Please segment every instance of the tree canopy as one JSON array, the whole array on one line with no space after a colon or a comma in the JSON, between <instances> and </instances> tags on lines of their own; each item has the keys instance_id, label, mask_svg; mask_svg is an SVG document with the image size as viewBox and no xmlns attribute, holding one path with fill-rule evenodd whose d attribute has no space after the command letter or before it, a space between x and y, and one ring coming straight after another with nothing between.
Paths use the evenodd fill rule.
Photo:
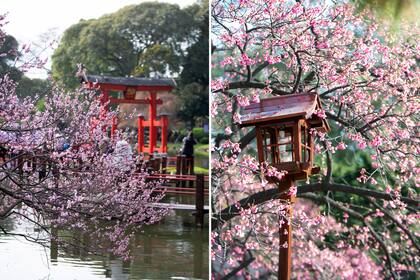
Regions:
<instances>
[{"instance_id":1,"label":"tree canopy","mask_svg":"<svg viewBox=\"0 0 420 280\"><path fill-rule=\"evenodd\" d=\"M16 94L21 97L39 95L41 96L47 93L51 89L51 85L50 81L42 79L31 79L24 75L27 69L25 69L29 64L38 63L40 59L36 59L31 63L23 64L21 67L17 66L23 55L23 53L29 52L29 46L24 45L19 50L19 45L16 39L12 35L4 34L1 41L0 52L2 55L0 58L0 78L6 75L16 83Z\"/></svg>"},{"instance_id":2,"label":"tree canopy","mask_svg":"<svg viewBox=\"0 0 420 280\"><path fill-rule=\"evenodd\" d=\"M9 35L5 35L2 39L0 50L0 52L2 55L0 58L0 75L9 75L13 79L17 80L21 78L23 73L16 67L14 65L16 59L20 56L18 52L18 42L13 36Z\"/></svg>"},{"instance_id":3,"label":"tree canopy","mask_svg":"<svg viewBox=\"0 0 420 280\"><path fill-rule=\"evenodd\" d=\"M183 62L180 77L181 88L179 90L179 96L178 103L179 110L177 115L181 119L189 123L192 128L195 124L195 118L200 117L208 117L209 98L208 93L209 77L209 73L208 69L209 65L209 30L208 7L208 1L204 1L202 4L200 9L195 12L196 21L198 22L199 32L196 42L187 49L187 54Z\"/></svg>"},{"instance_id":4,"label":"tree canopy","mask_svg":"<svg viewBox=\"0 0 420 280\"><path fill-rule=\"evenodd\" d=\"M147 2L136 5L127 6L114 13L105 15L98 19L82 20L65 31L59 46L54 53L52 68L53 77L69 88L74 88L78 85L74 76L76 63L83 63L90 73L119 76L135 75L139 76L174 75L179 75L188 48L197 41L199 34L199 24L195 16L200 6L194 5L181 10L178 5L153 2Z\"/></svg>"}]
</instances>

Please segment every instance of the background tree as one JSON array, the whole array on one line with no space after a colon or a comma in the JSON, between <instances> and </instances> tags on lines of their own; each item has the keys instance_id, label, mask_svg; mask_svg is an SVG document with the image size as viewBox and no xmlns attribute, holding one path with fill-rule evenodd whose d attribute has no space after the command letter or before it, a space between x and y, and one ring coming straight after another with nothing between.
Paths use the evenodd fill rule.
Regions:
<instances>
[{"instance_id":1,"label":"background tree","mask_svg":"<svg viewBox=\"0 0 420 280\"><path fill-rule=\"evenodd\" d=\"M17 80L21 78L23 74L18 68L14 66L16 59L20 56L18 52L18 42L13 36L9 35L5 36L1 33L2 37L0 53L3 55L0 58L0 75L3 76L7 74L13 79Z\"/></svg>"},{"instance_id":2,"label":"background tree","mask_svg":"<svg viewBox=\"0 0 420 280\"><path fill-rule=\"evenodd\" d=\"M150 2L127 6L114 13L103 16L98 19L85 21L83 20L66 30L59 46L53 56L52 72L54 79L61 82L69 89L76 89L80 84L74 77L75 69L74 64L83 63L90 73L117 76L141 76L145 77L170 76L177 80L178 88L174 95L179 97L176 102L180 108L178 117L194 127L196 118L208 118L208 1L203 1L200 5L196 4L181 9L178 5L164 3Z\"/></svg>"},{"instance_id":3,"label":"background tree","mask_svg":"<svg viewBox=\"0 0 420 280\"><path fill-rule=\"evenodd\" d=\"M113 27L112 15L107 15L97 20L82 20L65 31L58 48L54 52L52 59L52 74L53 78L59 81L67 87L73 89L79 86L79 82L75 77L75 64L83 62L91 73L123 76L131 74L136 64L136 56L133 50L131 43L123 38Z\"/></svg>"},{"instance_id":4,"label":"background tree","mask_svg":"<svg viewBox=\"0 0 420 280\"><path fill-rule=\"evenodd\" d=\"M159 75L164 76L170 75L174 76L179 75L186 50L195 40L198 33L198 29L195 23L194 12L197 8L180 9L178 5L153 2L147 2L136 5L132 5L125 7L114 13L103 16L101 18L87 21L83 20L66 30L60 43L53 56L52 72L54 78L63 83L66 87L75 88L78 84L74 77L75 70L74 65L83 62L90 73L119 76L133 75L150 77Z\"/></svg>"},{"instance_id":5,"label":"background tree","mask_svg":"<svg viewBox=\"0 0 420 280\"><path fill-rule=\"evenodd\" d=\"M418 132L417 128L419 104L418 35L415 30L404 29L396 36L391 36L385 23L378 24L372 16L357 13L353 4L331 3L303 1L214 1L212 10L214 63L211 112L214 117L214 126L220 136L212 158L213 188L213 266L221 277L239 276L256 278L264 272L267 277L275 275L278 263L278 231L279 222L292 222L295 226L296 252L294 256L294 276L304 279L330 279L329 261L311 261L304 255L321 256L323 252L330 254L336 264L343 263L354 250L368 251L370 256L382 269L372 269L383 276L397 279L418 268L419 243L416 234L415 218L418 212ZM333 130L330 134L314 133L318 138L317 150L319 163L325 172L297 185L297 196L317 203L326 214L335 218L340 224L320 224L316 222L323 216L308 217L308 213L302 212L291 221L286 212L289 205L279 200L278 189L264 181L264 172L255 158L254 130L237 128L243 106L272 95L287 95L302 92L317 92L326 111L317 112L318 116L327 118ZM342 279L375 278L363 274L366 263L371 261L357 263L350 274L336 267L335 276ZM308 242L308 237L311 242L303 247L301 241ZM330 235L334 228L340 231Z\"/></svg>"},{"instance_id":6,"label":"background tree","mask_svg":"<svg viewBox=\"0 0 420 280\"><path fill-rule=\"evenodd\" d=\"M209 96L208 97L209 74L208 68L209 66L209 34L208 1L203 1L199 9L195 6L191 6L190 10L196 10L191 12L195 14L195 20L199 28L199 32L195 41L187 50L187 54L182 65L182 71L180 77L180 86L178 104L179 109L178 113L178 117L186 122L189 122L191 127L195 127L195 118L208 118Z\"/></svg>"},{"instance_id":7,"label":"background tree","mask_svg":"<svg viewBox=\"0 0 420 280\"><path fill-rule=\"evenodd\" d=\"M379 15L382 17L390 18L396 22L404 21L413 22L418 22L418 18L415 11L420 7L420 3L415 0L354 0L353 2L361 9L373 9L379 11Z\"/></svg>"},{"instance_id":8,"label":"background tree","mask_svg":"<svg viewBox=\"0 0 420 280\"><path fill-rule=\"evenodd\" d=\"M40 62L40 58L35 58L29 63L23 63L23 65L18 65L24 55L25 54L29 53L29 46L24 45L19 49L19 45L16 39L10 35L3 35L2 39L0 52L2 55L0 58L0 76L2 77L6 75L16 83L16 94L21 97L38 95L42 96L51 90L51 83L49 80L39 79L31 79L24 75L27 70L26 68L34 65Z\"/></svg>"},{"instance_id":9,"label":"background tree","mask_svg":"<svg viewBox=\"0 0 420 280\"><path fill-rule=\"evenodd\" d=\"M30 96L34 97L37 95L42 97L46 95L51 92L52 88L52 81L49 79L35 79L37 78L31 79L24 75L18 80L17 81L16 93L19 97L23 97Z\"/></svg>"},{"instance_id":10,"label":"background tree","mask_svg":"<svg viewBox=\"0 0 420 280\"><path fill-rule=\"evenodd\" d=\"M208 118L208 105L209 107L208 98L208 91L205 90L209 87L194 82L186 85L179 89L179 97L177 100L177 109L178 107L177 115L180 119L186 122L190 128L195 127L197 118L202 117Z\"/></svg>"}]
</instances>

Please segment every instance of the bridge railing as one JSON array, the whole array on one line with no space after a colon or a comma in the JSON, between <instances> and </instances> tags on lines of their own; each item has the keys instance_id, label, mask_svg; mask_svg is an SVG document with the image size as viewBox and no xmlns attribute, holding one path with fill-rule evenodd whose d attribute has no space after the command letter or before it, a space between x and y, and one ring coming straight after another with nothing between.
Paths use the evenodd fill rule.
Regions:
<instances>
[{"instance_id":1,"label":"bridge railing","mask_svg":"<svg viewBox=\"0 0 420 280\"><path fill-rule=\"evenodd\" d=\"M189 188L174 186L176 187L165 187L159 188L155 191L161 191L169 194L190 195L195 195L195 221L197 226L203 227L204 223L205 207L204 208L205 200L205 196L209 196L209 189L205 187L205 183L209 181L209 176L202 174L190 175L168 174L152 174L147 176L147 179L152 180L163 180L168 182L170 181L175 183L178 182L190 182L195 183L195 188L187 187Z\"/></svg>"}]
</instances>

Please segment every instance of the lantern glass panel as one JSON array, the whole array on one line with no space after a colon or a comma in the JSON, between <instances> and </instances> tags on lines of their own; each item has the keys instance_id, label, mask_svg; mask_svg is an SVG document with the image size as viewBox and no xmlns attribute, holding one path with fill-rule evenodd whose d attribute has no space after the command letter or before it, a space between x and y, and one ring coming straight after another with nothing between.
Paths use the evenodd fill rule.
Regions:
<instances>
[{"instance_id":1,"label":"lantern glass panel","mask_svg":"<svg viewBox=\"0 0 420 280\"><path fill-rule=\"evenodd\" d=\"M307 162L311 161L310 154L311 156L310 139L309 130L307 127L303 126L301 126L301 156L302 162Z\"/></svg>"},{"instance_id":2,"label":"lantern glass panel","mask_svg":"<svg viewBox=\"0 0 420 280\"><path fill-rule=\"evenodd\" d=\"M266 128L262 130L263 143L264 151L264 159L268 162L276 162L277 157L278 149L274 135L275 135L275 129L273 128Z\"/></svg>"},{"instance_id":3,"label":"lantern glass panel","mask_svg":"<svg viewBox=\"0 0 420 280\"><path fill-rule=\"evenodd\" d=\"M261 128L262 144L264 159L265 161L276 164L293 161L294 158L293 153L293 140L292 133L293 131L291 127L270 126Z\"/></svg>"},{"instance_id":4,"label":"lantern glass panel","mask_svg":"<svg viewBox=\"0 0 420 280\"><path fill-rule=\"evenodd\" d=\"M293 153L292 131L292 128L284 128L278 130L278 140L279 144L280 156L279 163L290 162L292 162L294 158Z\"/></svg>"}]
</instances>

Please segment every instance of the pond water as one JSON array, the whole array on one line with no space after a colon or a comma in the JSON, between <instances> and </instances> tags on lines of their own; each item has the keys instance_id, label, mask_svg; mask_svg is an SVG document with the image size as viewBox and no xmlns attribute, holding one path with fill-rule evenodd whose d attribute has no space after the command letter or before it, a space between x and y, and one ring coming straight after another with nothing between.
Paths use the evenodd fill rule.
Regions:
<instances>
[{"instance_id":1,"label":"pond water","mask_svg":"<svg viewBox=\"0 0 420 280\"><path fill-rule=\"evenodd\" d=\"M209 167L209 160L208 156L198 155L196 155L195 158L195 164L200 167L208 169Z\"/></svg>"},{"instance_id":2,"label":"pond water","mask_svg":"<svg viewBox=\"0 0 420 280\"><path fill-rule=\"evenodd\" d=\"M126 262L111 256L91 256L83 253L83 249L70 252L58 249L58 256L48 248L25 240L24 238L7 235L0 233L0 279L11 280L86 280L109 279L119 280L152 279L208 279L209 266L208 235L209 231L208 224L202 229L194 227L194 217L188 212L172 211L161 223L146 227L137 234L133 243L133 248L134 259ZM35 232L36 228L28 223L19 223L11 218L1 222L1 226L14 233ZM182 204L192 198L182 198ZM176 198L169 198L173 203Z\"/></svg>"}]
</instances>

